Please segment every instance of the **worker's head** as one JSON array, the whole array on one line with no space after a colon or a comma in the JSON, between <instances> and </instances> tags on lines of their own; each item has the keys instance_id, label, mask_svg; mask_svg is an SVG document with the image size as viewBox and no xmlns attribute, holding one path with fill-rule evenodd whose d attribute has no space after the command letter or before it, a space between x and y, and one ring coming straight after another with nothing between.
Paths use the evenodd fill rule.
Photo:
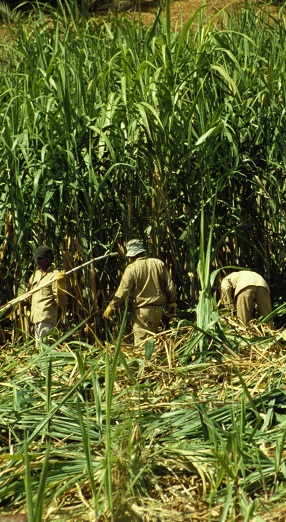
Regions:
<instances>
[{"instance_id":1,"label":"worker's head","mask_svg":"<svg viewBox=\"0 0 286 522\"><path fill-rule=\"evenodd\" d=\"M141 253L141 256L145 254L146 253L146 249L142 241L137 239L133 239L128 242L126 246L127 251L126 252L126 256L132 259L138 257Z\"/></svg>"},{"instance_id":2,"label":"worker's head","mask_svg":"<svg viewBox=\"0 0 286 522\"><path fill-rule=\"evenodd\" d=\"M40 269L44 270L48 268L51 264L53 260L53 251L49 247L45 245L40 245L36 250L34 255Z\"/></svg>"}]
</instances>

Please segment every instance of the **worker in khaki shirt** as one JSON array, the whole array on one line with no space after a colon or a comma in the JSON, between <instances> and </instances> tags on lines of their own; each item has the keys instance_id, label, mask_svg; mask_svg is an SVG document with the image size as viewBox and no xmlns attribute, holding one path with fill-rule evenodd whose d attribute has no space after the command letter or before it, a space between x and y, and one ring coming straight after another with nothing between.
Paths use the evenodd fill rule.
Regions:
<instances>
[{"instance_id":1,"label":"worker in khaki shirt","mask_svg":"<svg viewBox=\"0 0 286 522\"><path fill-rule=\"evenodd\" d=\"M38 268L34 275L30 278L29 283L28 290L33 290L41 286L42 288L31 296L31 309L30 320L34 325L34 329L36 344L51 330L55 327L58 319L58 306L65 312L66 306L65 280L59 270L56 270L52 263L53 259L53 252L47 245L42 245L37 248L35 252L35 259L37 260ZM50 280L52 284L48 284Z\"/></svg>"},{"instance_id":2,"label":"worker in khaki shirt","mask_svg":"<svg viewBox=\"0 0 286 522\"><path fill-rule=\"evenodd\" d=\"M242 271L232 272L221 281L221 298L224 305L230 309L236 308L237 312L237 317L247 326L252 318L255 302L257 305L259 315L265 317L272 312L272 308L271 303L270 290L268 285L261 275L253 271L243 270Z\"/></svg>"},{"instance_id":3,"label":"worker in khaki shirt","mask_svg":"<svg viewBox=\"0 0 286 522\"><path fill-rule=\"evenodd\" d=\"M156 258L147 258L146 253L146 249L141 240L133 239L127 243L127 249L126 256L132 261L127 267L122 277L119 287L110 303L104 312L103 317L107 319L111 318L113 311L119 308L121 304L130 293L133 293L134 303L134 322L133 326L134 344L137 345L155 333L157 333L164 309L168 310L170 317L176 313L176 289L165 264L160 260Z\"/></svg>"}]
</instances>

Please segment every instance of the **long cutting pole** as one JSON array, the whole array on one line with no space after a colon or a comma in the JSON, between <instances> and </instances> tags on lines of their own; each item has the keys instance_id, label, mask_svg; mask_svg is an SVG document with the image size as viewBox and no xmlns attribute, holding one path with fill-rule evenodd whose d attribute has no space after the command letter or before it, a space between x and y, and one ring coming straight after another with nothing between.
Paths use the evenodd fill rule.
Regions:
<instances>
[{"instance_id":1,"label":"long cutting pole","mask_svg":"<svg viewBox=\"0 0 286 522\"><path fill-rule=\"evenodd\" d=\"M91 264L95 262L106 258L109 257L117 256L119 254L116 252L114 253L106 254L102 256L95 258L92 259L64 273L65 276L70 274Z\"/></svg>"}]
</instances>

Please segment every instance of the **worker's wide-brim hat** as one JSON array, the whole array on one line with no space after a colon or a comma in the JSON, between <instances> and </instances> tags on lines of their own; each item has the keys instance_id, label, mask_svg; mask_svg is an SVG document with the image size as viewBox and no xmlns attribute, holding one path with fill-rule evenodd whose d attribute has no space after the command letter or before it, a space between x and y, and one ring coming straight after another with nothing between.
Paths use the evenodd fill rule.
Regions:
<instances>
[{"instance_id":1,"label":"worker's wide-brim hat","mask_svg":"<svg viewBox=\"0 0 286 522\"><path fill-rule=\"evenodd\" d=\"M130 241L129 241L126 246L127 251L126 252L126 256L129 257L133 257L139 254L140 253L146 252L146 248L144 246L143 242L140 240L135 239Z\"/></svg>"}]
</instances>

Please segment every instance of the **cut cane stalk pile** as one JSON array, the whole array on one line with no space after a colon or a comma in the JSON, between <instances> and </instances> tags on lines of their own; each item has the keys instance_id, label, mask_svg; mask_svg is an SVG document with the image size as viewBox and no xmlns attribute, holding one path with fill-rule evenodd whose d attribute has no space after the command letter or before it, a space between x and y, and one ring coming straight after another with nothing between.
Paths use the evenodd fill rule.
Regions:
<instances>
[{"instance_id":1,"label":"cut cane stalk pile","mask_svg":"<svg viewBox=\"0 0 286 522\"><path fill-rule=\"evenodd\" d=\"M254 324L246 330L232 318L226 321L227 340L231 340L232 348L213 344L210 355L200 358L196 349L186 357L186 346L194 338L196 327L183 326L156 334L154 351L150 360L145 360L141 349L122 342L122 349L111 343L91 345L78 341L60 342L45 346L39 354L32 344L21 349L5 346L1 366L1 483L0 494L4 507L6 498L8 512L27 512L26 496L30 495L34 519L67 521L73 516L79 521L98 520L115 520L218 520L247 519L249 512L268 520L282 520L285 515L285 401L284 378L286 334Z\"/></svg>"}]
</instances>

